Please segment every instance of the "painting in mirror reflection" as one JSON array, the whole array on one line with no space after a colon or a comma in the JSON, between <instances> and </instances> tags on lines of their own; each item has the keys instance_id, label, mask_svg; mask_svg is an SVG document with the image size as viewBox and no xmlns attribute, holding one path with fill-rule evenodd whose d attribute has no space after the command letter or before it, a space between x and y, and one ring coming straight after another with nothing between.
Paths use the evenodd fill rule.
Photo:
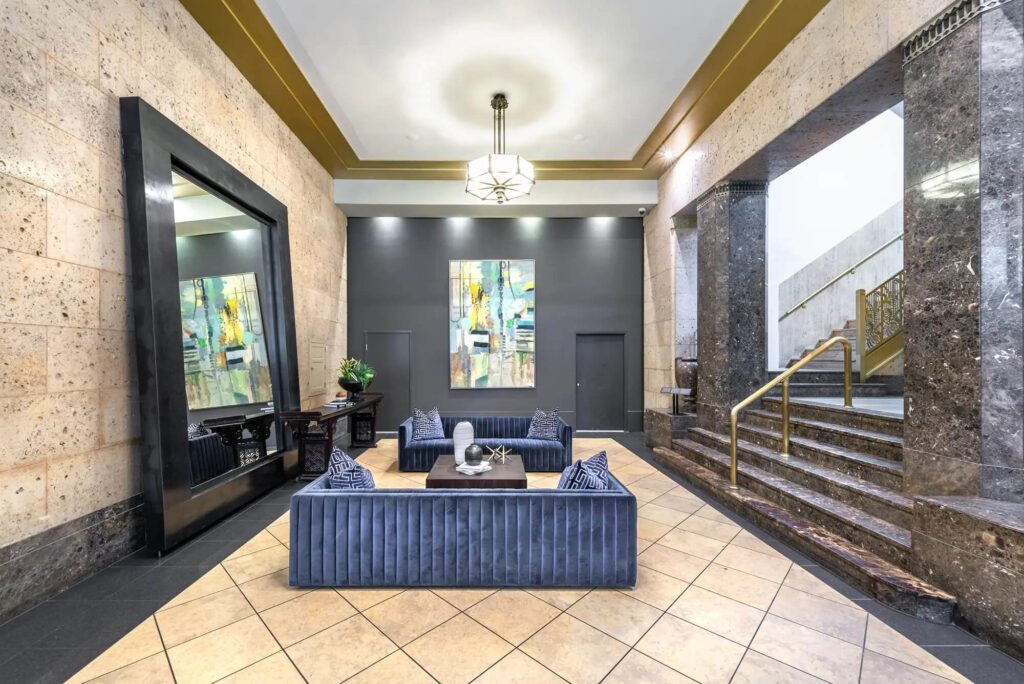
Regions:
<instances>
[{"instance_id":1,"label":"painting in mirror reflection","mask_svg":"<svg viewBox=\"0 0 1024 684\"><path fill-rule=\"evenodd\" d=\"M179 282L184 367L189 411L269 402L272 398L270 370L260 305L256 273L191 278Z\"/></svg>"}]
</instances>

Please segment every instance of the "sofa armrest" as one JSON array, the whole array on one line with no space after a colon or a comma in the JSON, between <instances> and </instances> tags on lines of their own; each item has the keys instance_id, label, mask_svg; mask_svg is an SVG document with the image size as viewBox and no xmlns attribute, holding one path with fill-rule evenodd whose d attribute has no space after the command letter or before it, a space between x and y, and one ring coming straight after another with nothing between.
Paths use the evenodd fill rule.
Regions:
<instances>
[{"instance_id":1,"label":"sofa armrest","mask_svg":"<svg viewBox=\"0 0 1024 684\"><path fill-rule=\"evenodd\" d=\"M398 432L398 439L399 447L402 448L407 447L411 440L413 432L413 422L412 417L408 417L404 422L399 425Z\"/></svg>"},{"instance_id":2,"label":"sofa armrest","mask_svg":"<svg viewBox=\"0 0 1024 684\"><path fill-rule=\"evenodd\" d=\"M572 439L572 428L563 418L559 417L559 441L561 442L565 449L570 461L571 461L573 452Z\"/></svg>"}]
</instances>

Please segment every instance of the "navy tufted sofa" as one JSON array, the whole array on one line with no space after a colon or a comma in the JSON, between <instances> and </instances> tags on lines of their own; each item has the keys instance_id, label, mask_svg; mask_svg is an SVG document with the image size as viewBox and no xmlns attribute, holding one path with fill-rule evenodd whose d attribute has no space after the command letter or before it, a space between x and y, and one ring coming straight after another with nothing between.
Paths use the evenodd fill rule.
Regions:
<instances>
[{"instance_id":1,"label":"navy tufted sofa","mask_svg":"<svg viewBox=\"0 0 1024 684\"><path fill-rule=\"evenodd\" d=\"M236 456L233 449L223 444L221 438L216 434L212 433L188 440L188 447L191 475L191 484L195 486L231 470L236 467Z\"/></svg>"},{"instance_id":2,"label":"navy tufted sofa","mask_svg":"<svg viewBox=\"0 0 1024 684\"><path fill-rule=\"evenodd\" d=\"M291 496L289 585L307 587L634 587L637 570L637 504L634 495L610 475L610 490L408 489L332 490L324 475Z\"/></svg>"},{"instance_id":3,"label":"navy tufted sofa","mask_svg":"<svg viewBox=\"0 0 1024 684\"><path fill-rule=\"evenodd\" d=\"M525 470L529 472L543 471L558 472L572 463L572 428L560 418L559 441L527 439L531 417L453 417L443 416L441 420L444 430L445 439L412 441L412 418L408 419L399 426L399 448L398 463L400 471L429 472L439 455L453 453L452 434L455 426L462 421L469 421L474 427L474 441L481 446L495 448L502 445L522 457Z\"/></svg>"}]
</instances>

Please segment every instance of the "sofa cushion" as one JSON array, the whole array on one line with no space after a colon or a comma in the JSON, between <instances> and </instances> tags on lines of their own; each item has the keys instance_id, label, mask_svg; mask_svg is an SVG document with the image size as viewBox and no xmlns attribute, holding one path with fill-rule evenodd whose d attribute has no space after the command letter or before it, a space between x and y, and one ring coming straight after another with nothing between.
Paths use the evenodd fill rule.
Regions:
<instances>
[{"instance_id":1,"label":"sofa cushion","mask_svg":"<svg viewBox=\"0 0 1024 684\"><path fill-rule=\"evenodd\" d=\"M357 463L337 446L333 448L328 467L328 480L332 489L373 489L375 485L371 472Z\"/></svg>"},{"instance_id":2,"label":"sofa cushion","mask_svg":"<svg viewBox=\"0 0 1024 684\"><path fill-rule=\"evenodd\" d=\"M602 451L596 454L589 459L576 461L564 470L558 484L558 489L569 490L604 490L608 489L608 465L606 453Z\"/></svg>"},{"instance_id":3,"label":"sofa cushion","mask_svg":"<svg viewBox=\"0 0 1024 684\"><path fill-rule=\"evenodd\" d=\"M210 434L210 430L201 423L195 422L197 423L190 423L187 428L188 439L196 439L204 436Z\"/></svg>"},{"instance_id":4,"label":"sofa cushion","mask_svg":"<svg viewBox=\"0 0 1024 684\"><path fill-rule=\"evenodd\" d=\"M419 409L413 409L413 428L411 440L418 441L430 439L443 439L445 436L438 410L435 406L429 412L424 412Z\"/></svg>"},{"instance_id":5,"label":"sofa cushion","mask_svg":"<svg viewBox=\"0 0 1024 684\"><path fill-rule=\"evenodd\" d=\"M559 430L560 426L559 415L559 408L552 411L546 412L536 409L528 430L527 438L554 441L559 440Z\"/></svg>"}]
</instances>

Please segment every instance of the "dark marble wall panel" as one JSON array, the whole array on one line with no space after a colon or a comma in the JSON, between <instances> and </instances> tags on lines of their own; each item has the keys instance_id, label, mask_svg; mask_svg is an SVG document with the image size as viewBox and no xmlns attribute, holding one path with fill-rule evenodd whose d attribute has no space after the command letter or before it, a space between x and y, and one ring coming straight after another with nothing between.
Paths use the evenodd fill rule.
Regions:
<instances>
[{"instance_id":1,"label":"dark marble wall panel","mask_svg":"<svg viewBox=\"0 0 1024 684\"><path fill-rule=\"evenodd\" d=\"M698 421L701 426L719 431L727 429L731 407L762 386L766 378L765 281L765 263L766 187L764 183L732 181L717 185L698 203Z\"/></svg>"},{"instance_id":2,"label":"dark marble wall panel","mask_svg":"<svg viewBox=\"0 0 1024 684\"><path fill-rule=\"evenodd\" d=\"M974 495L1023 500L1020 483L1024 480L1024 323L1021 306L1022 163L1020 138L1024 132L1024 54L1021 31L1022 0L1011 0L969 20L905 66L905 320L906 324L905 391L907 410L905 430L906 489L912 493Z\"/></svg>"},{"instance_id":3,"label":"dark marble wall panel","mask_svg":"<svg viewBox=\"0 0 1024 684\"><path fill-rule=\"evenodd\" d=\"M1022 191L1024 184L1022 145L1024 126L1024 1L1015 0L981 16L980 86L981 102L980 122L981 234L981 323L982 349L981 368L982 494L989 497L1024 501L1024 331L1022 312Z\"/></svg>"},{"instance_id":4,"label":"dark marble wall panel","mask_svg":"<svg viewBox=\"0 0 1024 684\"><path fill-rule=\"evenodd\" d=\"M994 501L970 497L920 497L915 500L912 540L915 573L956 594L959 600L957 619L972 630L1018 657L1024 654L1024 569L1024 504Z\"/></svg>"},{"instance_id":5,"label":"dark marble wall panel","mask_svg":"<svg viewBox=\"0 0 1024 684\"><path fill-rule=\"evenodd\" d=\"M0 549L0 624L5 621L77 583L123 557L141 548L145 542L142 496L137 496L86 515Z\"/></svg>"}]
</instances>

